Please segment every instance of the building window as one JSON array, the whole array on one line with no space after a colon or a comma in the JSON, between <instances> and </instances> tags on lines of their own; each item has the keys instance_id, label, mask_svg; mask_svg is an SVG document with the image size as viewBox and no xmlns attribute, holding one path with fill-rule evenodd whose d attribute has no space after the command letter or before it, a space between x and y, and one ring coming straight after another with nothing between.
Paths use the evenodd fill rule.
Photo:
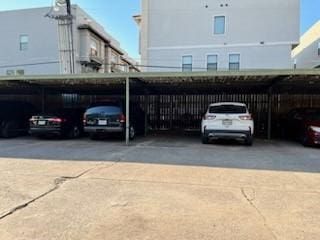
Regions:
<instances>
[{"instance_id":1,"label":"building window","mask_svg":"<svg viewBox=\"0 0 320 240\"><path fill-rule=\"evenodd\" d=\"M15 71L13 70L7 70L6 73L7 76L11 76L15 75Z\"/></svg>"},{"instance_id":2,"label":"building window","mask_svg":"<svg viewBox=\"0 0 320 240\"><path fill-rule=\"evenodd\" d=\"M240 68L240 54L230 54L229 57L229 70L239 70Z\"/></svg>"},{"instance_id":3,"label":"building window","mask_svg":"<svg viewBox=\"0 0 320 240\"><path fill-rule=\"evenodd\" d=\"M128 68L129 68L128 64L124 62L122 62L119 68L120 70L120 71L124 72L128 72Z\"/></svg>"},{"instance_id":4,"label":"building window","mask_svg":"<svg viewBox=\"0 0 320 240\"><path fill-rule=\"evenodd\" d=\"M111 62L116 63L118 63L118 55L116 53L112 52L111 55Z\"/></svg>"},{"instance_id":5,"label":"building window","mask_svg":"<svg viewBox=\"0 0 320 240\"><path fill-rule=\"evenodd\" d=\"M121 64L119 64L120 62L120 56L116 53L112 51L111 54L110 63L111 61L111 72L117 72L121 71Z\"/></svg>"},{"instance_id":6,"label":"building window","mask_svg":"<svg viewBox=\"0 0 320 240\"><path fill-rule=\"evenodd\" d=\"M214 19L214 34L218 35L221 34L225 34L225 16L215 16Z\"/></svg>"},{"instance_id":7,"label":"building window","mask_svg":"<svg viewBox=\"0 0 320 240\"><path fill-rule=\"evenodd\" d=\"M22 69L18 69L20 70L16 70L16 75L19 76L23 76L25 73L26 72Z\"/></svg>"},{"instance_id":8,"label":"building window","mask_svg":"<svg viewBox=\"0 0 320 240\"><path fill-rule=\"evenodd\" d=\"M28 35L21 35L20 38L20 51L24 51L28 50L29 39Z\"/></svg>"},{"instance_id":9,"label":"building window","mask_svg":"<svg viewBox=\"0 0 320 240\"><path fill-rule=\"evenodd\" d=\"M90 54L93 56L98 56L98 44L96 40L92 38L91 37L90 48Z\"/></svg>"},{"instance_id":10,"label":"building window","mask_svg":"<svg viewBox=\"0 0 320 240\"><path fill-rule=\"evenodd\" d=\"M216 71L218 68L218 56L216 55L207 55L207 70L210 71Z\"/></svg>"},{"instance_id":11,"label":"building window","mask_svg":"<svg viewBox=\"0 0 320 240\"><path fill-rule=\"evenodd\" d=\"M183 56L182 59L182 71L185 72L191 72L192 70L192 56Z\"/></svg>"}]
</instances>

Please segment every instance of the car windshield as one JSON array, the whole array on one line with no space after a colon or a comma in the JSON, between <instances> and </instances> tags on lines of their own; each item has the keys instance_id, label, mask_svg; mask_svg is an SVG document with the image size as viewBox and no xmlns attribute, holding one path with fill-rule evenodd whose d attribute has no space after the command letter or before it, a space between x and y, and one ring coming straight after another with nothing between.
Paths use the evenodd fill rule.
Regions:
<instances>
[{"instance_id":1,"label":"car windshield","mask_svg":"<svg viewBox=\"0 0 320 240\"><path fill-rule=\"evenodd\" d=\"M248 111L247 110L245 106L233 105L219 105L217 106L210 106L209 111L209 113L222 114L227 114L225 113L232 114L244 114Z\"/></svg>"},{"instance_id":2,"label":"car windshield","mask_svg":"<svg viewBox=\"0 0 320 240\"><path fill-rule=\"evenodd\" d=\"M48 116L48 117L52 116L63 117L77 115L82 115L84 111L80 109L55 109L48 112L45 112L37 114L37 116Z\"/></svg>"},{"instance_id":3,"label":"car windshield","mask_svg":"<svg viewBox=\"0 0 320 240\"><path fill-rule=\"evenodd\" d=\"M314 120L320 120L320 109L308 109L307 111L306 109L305 116L308 118Z\"/></svg>"},{"instance_id":4,"label":"car windshield","mask_svg":"<svg viewBox=\"0 0 320 240\"><path fill-rule=\"evenodd\" d=\"M113 115L121 114L122 112L121 108L116 106L99 106L97 107L93 107L87 110L86 114L99 114L101 113Z\"/></svg>"}]
</instances>

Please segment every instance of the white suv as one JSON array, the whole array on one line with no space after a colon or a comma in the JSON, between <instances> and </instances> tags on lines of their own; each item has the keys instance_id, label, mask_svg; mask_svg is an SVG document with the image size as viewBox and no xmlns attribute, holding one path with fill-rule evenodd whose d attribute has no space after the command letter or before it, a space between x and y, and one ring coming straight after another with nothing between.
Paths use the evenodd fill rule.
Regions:
<instances>
[{"instance_id":1,"label":"white suv","mask_svg":"<svg viewBox=\"0 0 320 240\"><path fill-rule=\"evenodd\" d=\"M210 140L225 139L229 139L244 140L247 145L251 146L253 142L254 127L254 123L251 114L250 114L246 105L242 103L228 102L218 103L210 104L206 113L203 118L201 126L202 136L202 143L207 144Z\"/></svg>"}]
</instances>

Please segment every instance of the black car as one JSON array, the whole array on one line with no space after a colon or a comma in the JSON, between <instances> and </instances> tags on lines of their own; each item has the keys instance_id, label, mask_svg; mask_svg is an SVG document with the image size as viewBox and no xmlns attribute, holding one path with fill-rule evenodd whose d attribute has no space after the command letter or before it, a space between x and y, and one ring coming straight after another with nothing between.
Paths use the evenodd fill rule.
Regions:
<instances>
[{"instance_id":1,"label":"black car","mask_svg":"<svg viewBox=\"0 0 320 240\"><path fill-rule=\"evenodd\" d=\"M126 122L125 109L125 104L120 101L109 101L107 102L103 102L91 104L85 112L83 121L84 127L84 131L90 134L91 139L94 139L98 137L103 135L114 134L118 136L125 137ZM145 118L144 111L136 104L130 103L130 122L129 135L130 139L134 139L137 134L143 134L145 127Z\"/></svg>"},{"instance_id":2,"label":"black car","mask_svg":"<svg viewBox=\"0 0 320 240\"><path fill-rule=\"evenodd\" d=\"M13 138L18 136L21 134L27 133L29 128L29 120L32 115L36 112L36 108L31 104L27 102L21 101L0 101L0 136L4 138Z\"/></svg>"},{"instance_id":3,"label":"black car","mask_svg":"<svg viewBox=\"0 0 320 240\"><path fill-rule=\"evenodd\" d=\"M47 113L35 115L30 119L30 134L34 136L40 137L53 136L58 136L70 138L75 138L80 137L83 132L82 119L84 111L83 109L63 109L59 110L53 111L51 113Z\"/></svg>"}]
</instances>

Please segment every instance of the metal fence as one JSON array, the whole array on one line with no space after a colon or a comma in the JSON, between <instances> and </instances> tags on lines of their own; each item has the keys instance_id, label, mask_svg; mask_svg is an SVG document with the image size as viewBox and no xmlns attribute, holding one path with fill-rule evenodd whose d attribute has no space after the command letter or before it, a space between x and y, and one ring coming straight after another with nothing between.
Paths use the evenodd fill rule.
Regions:
<instances>
[{"instance_id":1,"label":"metal fence","mask_svg":"<svg viewBox=\"0 0 320 240\"><path fill-rule=\"evenodd\" d=\"M256 135L262 137L267 137L268 109L268 94L200 94L198 95L149 95L132 96L131 101L136 102L146 112L148 121L148 126L150 130L171 130L196 131L200 130L201 120L209 104L217 102L239 102L246 103L252 113L255 123ZM40 110L44 107L46 111L59 108L86 108L91 102L108 100L109 99L124 99L124 96L83 95L67 94L62 94L58 95L46 95L44 99L40 95L0 95L0 100L21 100L31 102ZM281 122L287 112L294 108L303 107L320 107L320 95L301 95L280 94L272 96L272 120L273 136L279 136L281 132ZM44 104L42 104L42 100L44 100Z\"/></svg>"},{"instance_id":2,"label":"metal fence","mask_svg":"<svg viewBox=\"0 0 320 240\"><path fill-rule=\"evenodd\" d=\"M146 97L144 96L137 96L134 100L140 103L140 106L147 112L148 118L148 125L151 130L200 130L201 120L209 104L217 102L241 102L247 104L254 118L256 131L256 135L262 137L267 137L268 109L268 94L216 94L214 95L154 95ZM281 122L289 111L294 108L303 107L320 107L320 95L292 95L281 94L272 96L272 118L273 136L281 136ZM148 104L144 104L146 100Z\"/></svg>"}]
</instances>

